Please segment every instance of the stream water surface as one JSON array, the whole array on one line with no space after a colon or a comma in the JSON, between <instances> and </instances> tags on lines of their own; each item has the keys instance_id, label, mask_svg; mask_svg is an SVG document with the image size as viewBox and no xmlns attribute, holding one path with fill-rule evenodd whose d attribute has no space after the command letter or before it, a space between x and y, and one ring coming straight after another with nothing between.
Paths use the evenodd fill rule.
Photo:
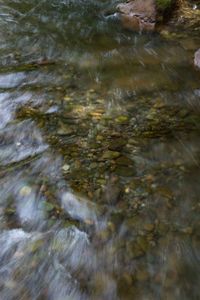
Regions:
<instances>
[{"instance_id":1,"label":"stream water surface","mask_svg":"<svg viewBox=\"0 0 200 300\"><path fill-rule=\"evenodd\" d=\"M134 300L200 300L200 239L199 222L200 202L200 73L192 65L194 51L200 46L200 31L184 31L176 29L172 34L144 34L124 31L112 11L119 1L77 0L0 0L0 246L0 300Z\"/></svg>"}]
</instances>

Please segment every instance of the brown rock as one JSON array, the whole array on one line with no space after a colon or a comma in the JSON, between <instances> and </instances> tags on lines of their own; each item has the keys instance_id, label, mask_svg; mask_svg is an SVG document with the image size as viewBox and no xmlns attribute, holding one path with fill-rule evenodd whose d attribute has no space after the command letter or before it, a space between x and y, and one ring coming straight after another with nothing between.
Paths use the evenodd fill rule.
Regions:
<instances>
[{"instance_id":1,"label":"brown rock","mask_svg":"<svg viewBox=\"0 0 200 300\"><path fill-rule=\"evenodd\" d=\"M129 158L125 156L119 156L121 157L117 158L116 163L117 165L126 166L132 166L133 165L133 161Z\"/></svg>"},{"instance_id":2,"label":"brown rock","mask_svg":"<svg viewBox=\"0 0 200 300\"><path fill-rule=\"evenodd\" d=\"M195 52L194 61L194 65L199 68L200 68L200 49L199 49Z\"/></svg>"},{"instance_id":3,"label":"brown rock","mask_svg":"<svg viewBox=\"0 0 200 300\"><path fill-rule=\"evenodd\" d=\"M122 23L125 28L138 31L152 31L155 29L156 17L156 8L155 1L153 0L134 0L136 1L131 1L127 3L123 3L118 5L117 8L119 11Z\"/></svg>"}]
</instances>

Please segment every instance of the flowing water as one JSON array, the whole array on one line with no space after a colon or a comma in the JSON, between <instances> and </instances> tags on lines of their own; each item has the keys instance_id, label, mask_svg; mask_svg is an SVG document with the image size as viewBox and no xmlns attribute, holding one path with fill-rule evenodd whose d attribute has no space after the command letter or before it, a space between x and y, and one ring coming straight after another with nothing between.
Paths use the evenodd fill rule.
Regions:
<instances>
[{"instance_id":1,"label":"flowing water","mask_svg":"<svg viewBox=\"0 0 200 300\"><path fill-rule=\"evenodd\" d=\"M200 300L199 282L200 278L199 218L200 172L200 73L192 65L193 53L200 45L199 31L185 32L177 30L172 34L144 34L125 31L112 13L119 1L77 0L0 0L0 211L0 300L83 300L87 299L102 300L132 299L143 300Z\"/></svg>"}]
</instances>

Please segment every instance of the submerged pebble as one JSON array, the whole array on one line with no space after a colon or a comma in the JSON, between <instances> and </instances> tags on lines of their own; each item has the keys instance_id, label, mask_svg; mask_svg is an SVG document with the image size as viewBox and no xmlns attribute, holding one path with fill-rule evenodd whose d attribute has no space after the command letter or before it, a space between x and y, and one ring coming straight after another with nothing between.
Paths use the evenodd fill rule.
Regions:
<instances>
[{"instance_id":1,"label":"submerged pebble","mask_svg":"<svg viewBox=\"0 0 200 300\"><path fill-rule=\"evenodd\" d=\"M32 192L32 190L30 186L23 186L20 190L19 192L20 196L25 197L30 196L30 195Z\"/></svg>"}]
</instances>

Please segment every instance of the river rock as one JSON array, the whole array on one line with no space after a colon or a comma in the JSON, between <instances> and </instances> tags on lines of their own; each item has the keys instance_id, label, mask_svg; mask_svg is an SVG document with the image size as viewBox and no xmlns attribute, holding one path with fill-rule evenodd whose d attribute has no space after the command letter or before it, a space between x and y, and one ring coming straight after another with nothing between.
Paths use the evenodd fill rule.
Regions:
<instances>
[{"instance_id":1,"label":"river rock","mask_svg":"<svg viewBox=\"0 0 200 300\"><path fill-rule=\"evenodd\" d=\"M119 139L112 139L110 144L108 148L109 148L109 150L115 151L119 151L126 145L127 141L122 138L117 138Z\"/></svg>"},{"instance_id":2,"label":"river rock","mask_svg":"<svg viewBox=\"0 0 200 300\"><path fill-rule=\"evenodd\" d=\"M110 160L118 158L120 155L120 153L116 151L112 151L108 150L104 152L102 157L101 160Z\"/></svg>"},{"instance_id":3,"label":"river rock","mask_svg":"<svg viewBox=\"0 0 200 300\"><path fill-rule=\"evenodd\" d=\"M126 3L122 3L117 6L123 26L128 29L139 31L152 31L155 29L156 19L156 5L154 0L136 0L134 1L130 1Z\"/></svg>"},{"instance_id":4,"label":"river rock","mask_svg":"<svg viewBox=\"0 0 200 300\"><path fill-rule=\"evenodd\" d=\"M199 49L195 52L194 61L194 65L199 68L200 68L200 49Z\"/></svg>"},{"instance_id":5,"label":"river rock","mask_svg":"<svg viewBox=\"0 0 200 300\"><path fill-rule=\"evenodd\" d=\"M121 165L120 165L118 166L117 166L115 170L115 174L119 175L117 176L127 177L131 177L135 175L135 171L133 167L129 167Z\"/></svg>"},{"instance_id":6,"label":"river rock","mask_svg":"<svg viewBox=\"0 0 200 300\"><path fill-rule=\"evenodd\" d=\"M125 156L119 156L121 157L117 158L116 163L117 165L124 166L132 166L133 165L133 161L129 158Z\"/></svg>"},{"instance_id":7,"label":"river rock","mask_svg":"<svg viewBox=\"0 0 200 300\"><path fill-rule=\"evenodd\" d=\"M74 130L73 129L69 127L63 127L65 126L61 127L60 127L57 132L57 134L61 136L70 135L74 133Z\"/></svg>"}]
</instances>

